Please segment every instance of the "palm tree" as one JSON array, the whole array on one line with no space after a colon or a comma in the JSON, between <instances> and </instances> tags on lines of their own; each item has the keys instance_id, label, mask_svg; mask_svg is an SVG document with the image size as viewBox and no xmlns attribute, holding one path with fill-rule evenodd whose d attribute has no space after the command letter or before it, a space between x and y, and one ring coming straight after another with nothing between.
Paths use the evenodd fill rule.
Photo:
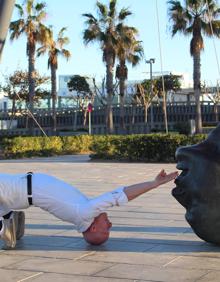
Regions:
<instances>
[{"instance_id":1,"label":"palm tree","mask_svg":"<svg viewBox=\"0 0 220 282\"><path fill-rule=\"evenodd\" d=\"M63 35L66 30L66 28L62 28L59 32L56 40L53 39L53 32L51 28L50 29L50 35L49 40L45 41L44 43L37 51L38 56L45 54L48 50L48 68L50 68L51 72L51 92L52 100L53 122L53 127L54 135L56 132L56 112L57 90L57 72L56 74L58 67L58 56L62 56L68 60L69 59L71 55L69 51L68 50L63 48L63 46L69 43L69 38Z\"/></svg>"},{"instance_id":2,"label":"palm tree","mask_svg":"<svg viewBox=\"0 0 220 282\"><path fill-rule=\"evenodd\" d=\"M43 42L48 35L48 31L46 27L42 23L46 16L45 7L45 3L41 2L34 4L34 0L25 0L25 2L22 6L18 4L15 5L18 10L20 18L18 20L11 22L9 28L11 33L10 38L12 41L19 38L23 34L25 34L27 38L26 51L28 58L29 87L29 110L33 113L33 98L35 94L35 58L36 44L39 42ZM29 125L30 134L32 133L33 127L33 121L31 118Z\"/></svg>"},{"instance_id":3,"label":"palm tree","mask_svg":"<svg viewBox=\"0 0 220 282\"><path fill-rule=\"evenodd\" d=\"M193 35L190 44L190 53L193 58L193 72L194 88L194 92L196 103L196 133L201 133L202 131L201 104L200 106L201 84L201 52L204 48L203 34L209 37L215 36L220 37L220 21L216 19L220 16L220 10L215 0L184 0L184 4L182 6L180 1L174 1L170 0L172 1L168 1L169 8L168 9L169 16L172 23L172 36L174 36L177 32L182 33L185 35Z\"/></svg>"},{"instance_id":4,"label":"palm tree","mask_svg":"<svg viewBox=\"0 0 220 282\"><path fill-rule=\"evenodd\" d=\"M126 61L132 64L132 66L136 66L140 61L143 56L143 49L141 43L141 42L136 40L136 36L138 35L138 32L136 28L123 25L124 24L119 24L117 28L118 36L117 56L119 60L119 64L117 65L116 72L116 76L119 80L119 88L120 94L119 92L120 100L120 126L121 132L124 132L125 128L124 117L124 106L125 88L126 88L125 84L128 76L128 72L126 64Z\"/></svg>"},{"instance_id":5,"label":"palm tree","mask_svg":"<svg viewBox=\"0 0 220 282\"><path fill-rule=\"evenodd\" d=\"M121 9L117 14L116 5L118 0L110 0L108 6L101 3L98 0L96 4L98 11L98 18L94 17L91 13L82 14L86 19L85 23L88 27L84 30L83 37L85 44L96 42L100 43L101 49L103 53L103 60L106 65L106 80L107 102L107 130L110 134L114 132L113 123L112 102L112 98L114 94L113 85L113 75L116 56L117 42L118 42L117 33L117 25L122 23L131 12L126 9Z\"/></svg>"}]
</instances>

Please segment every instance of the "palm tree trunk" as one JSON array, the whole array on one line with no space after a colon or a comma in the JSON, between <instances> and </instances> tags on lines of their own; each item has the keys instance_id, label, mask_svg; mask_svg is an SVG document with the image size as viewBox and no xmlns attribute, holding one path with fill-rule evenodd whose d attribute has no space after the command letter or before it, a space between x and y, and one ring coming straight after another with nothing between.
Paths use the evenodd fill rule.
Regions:
<instances>
[{"instance_id":1,"label":"palm tree trunk","mask_svg":"<svg viewBox=\"0 0 220 282\"><path fill-rule=\"evenodd\" d=\"M116 77L119 78L119 88L120 106L120 132L121 134L125 134L125 116L124 109L125 91L126 86L125 84L127 77L127 69L125 60L123 56L120 58L120 62L118 66L117 67L116 73Z\"/></svg>"},{"instance_id":2,"label":"palm tree trunk","mask_svg":"<svg viewBox=\"0 0 220 282\"><path fill-rule=\"evenodd\" d=\"M82 109L83 113L83 127L86 128L87 116L87 112L88 114L87 108L84 108Z\"/></svg>"},{"instance_id":3,"label":"palm tree trunk","mask_svg":"<svg viewBox=\"0 0 220 282\"><path fill-rule=\"evenodd\" d=\"M51 88L52 104L52 118L53 128L52 126L53 130L53 135L56 135L57 128L56 115L56 108L57 94L56 77L56 69L52 64L51 66Z\"/></svg>"},{"instance_id":4,"label":"palm tree trunk","mask_svg":"<svg viewBox=\"0 0 220 282\"><path fill-rule=\"evenodd\" d=\"M135 124L135 116L136 108L136 104L134 103L132 103L132 122L131 120L132 126Z\"/></svg>"},{"instance_id":5,"label":"palm tree trunk","mask_svg":"<svg viewBox=\"0 0 220 282\"><path fill-rule=\"evenodd\" d=\"M107 121L106 119L107 133L109 134L113 134L114 130L113 119L112 102L113 92L113 60L112 56L109 55L106 61L106 81L107 99L106 115Z\"/></svg>"},{"instance_id":6,"label":"palm tree trunk","mask_svg":"<svg viewBox=\"0 0 220 282\"><path fill-rule=\"evenodd\" d=\"M34 106L33 104L35 92L35 45L30 43L28 43L28 72L29 90L29 100L28 107L29 111L33 114ZM33 135L33 131L34 127L33 119L31 116L28 120L28 124L29 134L32 135Z\"/></svg>"},{"instance_id":7,"label":"palm tree trunk","mask_svg":"<svg viewBox=\"0 0 220 282\"><path fill-rule=\"evenodd\" d=\"M77 120L79 108L79 103L78 99L76 100L77 104L76 109L74 117L74 130L77 130Z\"/></svg>"},{"instance_id":8,"label":"palm tree trunk","mask_svg":"<svg viewBox=\"0 0 220 282\"><path fill-rule=\"evenodd\" d=\"M147 126L148 120L148 110L149 106L148 103L145 103L144 106L144 122Z\"/></svg>"},{"instance_id":9,"label":"palm tree trunk","mask_svg":"<svg viewBox=\"0 0 220 282\"><path fill-rule=\"evenodd\" d=\"M200 99L201 93L201 88L200 84L201 76L201 68L200 57L200 53L196 53L193 57L193 70L194 88L194 92L196 104L196 133L202 133L202 126L201 109Z\"/></svg>"},{"instance_id":10,"label":"palm tree trunk","mask_svg":"<svg viewBox=\"0 0 220 282\"><path fill-rule=\"evenodd\" d=\"M120 78L119 86L120 90L120 96L119 94L120 98L120 133L124 134L125 132L125 115L124 108L125 92L125 80L122 76L122 78Z\"/></svg>"}]
</instances>

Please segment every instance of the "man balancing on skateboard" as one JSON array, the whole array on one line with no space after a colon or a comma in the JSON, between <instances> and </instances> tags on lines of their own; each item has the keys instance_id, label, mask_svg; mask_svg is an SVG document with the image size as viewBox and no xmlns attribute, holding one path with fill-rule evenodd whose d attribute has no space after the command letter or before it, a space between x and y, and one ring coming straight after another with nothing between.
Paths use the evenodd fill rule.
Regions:
<instances>
[{"instance_id":1,"label":"man balancing on skateboard","mask_svg":"<svg viewBox=\"0 0 220 282\"><path fill-rule=\"evenodd\" d=\"M109 238L110 230L112 224L109 220L106 211L109 207L116 206L120 206L151 190L176 178L179 173L173 172L168 174L162 169L154 180L118 188L112 191L91 199L88 198L76 188L65 182L47 174L38 173L16 174L0 174L0 237L5 243L4 248L11 249L15 248L16 242L24 235L25 221L25 217L24 212L19 210L25 209L33 205L47 211L63 221L69 222L75 225L77 230L82 233L85 240L89 243L95 245L99 245L105 242Z\"/></svg>"}]
</instances>

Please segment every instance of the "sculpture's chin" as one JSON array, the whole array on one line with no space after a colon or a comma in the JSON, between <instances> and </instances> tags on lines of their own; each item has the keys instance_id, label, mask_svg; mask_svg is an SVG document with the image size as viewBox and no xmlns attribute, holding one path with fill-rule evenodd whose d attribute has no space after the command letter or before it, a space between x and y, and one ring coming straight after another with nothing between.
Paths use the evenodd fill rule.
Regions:
<instances>
[{"instance_id":1,"label":"sculpture's chin","mask_svg":"<svg viewBox=\"0 0 220 282\"><path fill-rule=\"evenodd\" d=\"M184 207L186 208L188 203L187 202L187 194L185 190L186 189L184 189L180 187L176 186L177 187L173 188L172 192L172 196Z\"/></svg>"}]
</instances>

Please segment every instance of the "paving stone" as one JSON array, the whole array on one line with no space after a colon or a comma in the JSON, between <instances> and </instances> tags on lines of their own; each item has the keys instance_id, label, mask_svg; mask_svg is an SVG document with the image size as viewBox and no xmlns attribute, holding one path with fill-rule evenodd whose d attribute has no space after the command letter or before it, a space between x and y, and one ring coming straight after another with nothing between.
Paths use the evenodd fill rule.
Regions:
<instances>
[{"instance_id":1,"label":"paving stone","mask_svg":"<svg viewBox=\"0 0 220 282\"><path fill-rule=\"evenodd\" d=\"M218 282L219 280L220 275L220 271L212 271L210 272L199 279L196 281L203 282Z\"/></svg>"},{"instance_id":2,"label":"paving stone","mask_svg":"<svg viewBox=\"0 0 220 282\"><path fill-rule=\"evenodd\" d=\"M76 282L134 282L134 280L126 279L109 278L99 277L86 276L74 275L55 274L53 273L45 273L36 277L35 276L34 282ZM142 281L137 281L140 282Z\"/></svg>"},{"instance_id":3,"label":"paving stone","mask_svg":"<svg viewBox=\"0 0 220 282\"><path fill-rule=\"evenodd\" d=\"M149 266L143 265L122 264L118 264L108 269L98 273L96 275L100 277L119 278L126 278L136 280L141 279L149 281L165 281L169 282L184 281L194 281L198 279L208 272L204 270L181 269Z\"/></svg>"},{"instance_id":4,"label":"paving stone","mask_svg":"<svg viewBox=\"0 0 220 282\"><path fill-rule=\"evenodd\" d=\"M15 270L12 269L10 270L0 268L0 278L2 282L13 282L17 281L18 282L24 280L29 278L27 277L33 277L37 274L35 272ZM30 279L29 281L31 281Z\"/></svg>"},{"instance_id":5,"label":"paving stone","mask_svg":"<svg viewBox=\"0 0 220 282\"><path fill-rule=\"evenodd\" d=\"M179 245L181 244L160 244L157 246L152 248L151 251L153 253L163 253L174 254L178 254L178 256L182 255L189 256L196 255L194 256L200 255L205 256L210 252L212 251L216 253L212 254L215 256L220 256L219 252L220 248L217 246L211 247L213 246L205 243L199 244L196 241L195 243L191 242L191 244Z\"/></svg>"},{"instance_id":6,"label":"paving stone","mask_svg":"<svg viewBox=\"0 0 220 282\"><path fill-rule=\"evenodd\" d=\"M126 256L124 252L116 251L108 251L108 255L107 256L105 252L96 252L92 253L92 252L83 258L83 260L88 261L98 261L103 262L131 264L137 265L156 266L162 266L167 264L171 261L173 261L176 257L176 255L162 254L157 254L149 252L130 252L126 251Z\"/></svg>"},{"instance_id":7,"label":"paving stone","mask_svg":"<svg viewBox=\"0 0 220 282\"><path fill-rule=\"evenodd\" d=\"M199 257L195 256L179 256L179 257L170 262L168 266L170 267L174 267L188 269L194 269L213 270L219 270L220 260L220 258Z\"/></svg>"},{"instance_id":8,"label":"paving stone","mask_svg":"<svg viewBox=\"0 0 220 282\"><path fill-rule=\"evenodd\" d=\"M37 272L50 272L64 274L72 274L91 275L101 271L110 267L113 264L109 263L99 262L100 263L94 262L82 262L77 260L73 262L71 259L49 258L46 258L43 257L39 258L29 258L29 259L22 262L16 263L12 265L7 267L7 269L20 270L30 271Z\"/></svg>"},{"instance_id":9,"label":"paving stone","mask_svg":"<svg viewBox=\"0 0 220 282\"><path fill-rule=\"evenodd\" d=\"M27 259L26 257L20 256L12 256L12 254L8 252L7 252L8 254L1 253L0 256L0 269L6 267L7 267L15 263L20 262L21 262Z\"/></svg>"}]
</instances>

